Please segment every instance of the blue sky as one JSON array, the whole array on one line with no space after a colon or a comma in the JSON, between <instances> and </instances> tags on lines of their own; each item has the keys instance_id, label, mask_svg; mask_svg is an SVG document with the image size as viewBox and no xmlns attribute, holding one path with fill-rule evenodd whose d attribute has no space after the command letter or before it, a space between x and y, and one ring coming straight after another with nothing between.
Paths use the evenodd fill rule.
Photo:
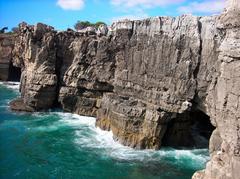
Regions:
<instances>
[{"instance_id":1,"label":"blue sky","mask_svg":"<svg viewBox=\"0 0 240 179\"><path fill-rule=\"evenodd\" d=\"M54 26L56 29L63 30L67 28L72 28L76 21L81 20L87 20L92 22L103 21L110 24L114 21L127 18L130 19L140 19L153 16L177 16L183 14L206 15L218 14L225 7L225 0L0 0L0 28L7 25L10 29L16 26L21 22L24 21L30 24L35 24L38 22L42 22Z\"/></svg>"}]
</instances>

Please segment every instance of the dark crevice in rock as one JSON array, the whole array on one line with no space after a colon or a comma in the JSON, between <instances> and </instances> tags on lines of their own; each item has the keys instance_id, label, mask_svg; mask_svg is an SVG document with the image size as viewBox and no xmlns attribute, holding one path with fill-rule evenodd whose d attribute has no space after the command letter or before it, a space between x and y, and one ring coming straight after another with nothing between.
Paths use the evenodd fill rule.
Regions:
<instances>
[{"instance_id":1,"label":"dark crevice in rock","mask_svg":"<svg viewBox=\"0 0 240 179\"><path fill-rule=\"evenodd\" d=\"M20 82L21 74L21 69L22 68L13 66L12 60L9 65L9 70L8 77L7 81L11 81Z\"/></svg>"},{"instance_id":2,"label":"dark crevice in rock","mask_svg":"<svg viewBox=\"0 0 240 179\"><path fill-rule=\"evenodd\" d=\"M215 128L211 123L210 121L210 117L203 112L199 110L193 110L195 111L191 111L190 114L192 125L191 123L192 129L192 131L193 135L197 137L200 136L209 141L210 137L212 133ZM201 144L197 143L195 144L198 146ZM208 145L206 146L202 146L204 147L208 147ZM198 141L197 139L196 142Z\"/></svg>"},{"instance_id":3,"label":"dark crevice in rock","mask_svg":"<svg viewBox=\"0 0 240 179\"><path fill-rule=\"evenodd\" d=\"M233 59L232 60L232 61L236 61L240 60L240 57L228 56Z\"/></svg>"},{"instance_id":4,"label":"dark crevice in rock","mask_svg":"<svg viewBox=\"0 0 240 179\"><path fill-rule=\"evenodd\" d=\"M189 148L208 148L209 144L209 140L211 135L215 128L211 123L210 120L209 116L199 110L193 110L193 111L182 113L184 114L177 114L176 118L172 119L167 125L167 129L162 140L162 146L168 146L176 148L182 148L180 147Z\"/></svg>"},{"instance_id":5,"label":"dark crevice in rock","mask_svg":"<svg viewBox=\"0 0 240 179\"><path fill-rule=\"evenodd\" d=\"M225 39L226 35L226 29L221 28L217 28L218 33L220 38L221 44L224 39Z\"/></svg>"},{"instance_id":6,"label":"dark crevice in rock","mask_svg":"<svg viewBox=\"0 0 240 179\"><path fill-rule=\"evenodd\" d=\"M186 112L182 114L177 114L175 118L171 119L171 120L167 125L167 129L162 140L162 146L168 146L176 148L187 147L193 147L193 139L191 135L191 123L190 116L189 112Z\"/></svg>"},{"instance_id":7,"label":"dark crevice in rock","mask_svg":"<svg viewBox=\"0 0 240 179\"><path fill-rule=\"evenodd\" d=\"M193 70L193 75L196 80L197 78L197 76L199 72L201 62L202 58L202 39L201 35L202 29L202 24L198 18L198 24L199 38L200 41L199 52L198 51L199 55L198 62L196 67L194 71Z\"/></svg>"},{"instance_id":8,"label":"dark crevice in rock","mask_svg":"<svg viewBox=\"0 0 240 179\"><path fill-rule=\"evenodd\" d=\"M62 60L63 59L59 58L56 57L55 71L57 78L56 91L56 95L54 103L54 107L61 107L61 105L58 99L60 91L61 85L62 85L61 82L61 74Z\"/></svg>"}]
</instances>

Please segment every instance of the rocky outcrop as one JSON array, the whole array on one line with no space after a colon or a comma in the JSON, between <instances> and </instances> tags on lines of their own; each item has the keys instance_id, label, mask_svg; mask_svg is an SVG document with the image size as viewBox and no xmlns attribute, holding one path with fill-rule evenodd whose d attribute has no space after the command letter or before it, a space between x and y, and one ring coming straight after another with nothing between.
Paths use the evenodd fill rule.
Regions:
<instances>
[{"instance_id":1,"label":"rocky outcrop","mask_svg":"<svg viewBox=\"0 0 240 179\"><path fill-rule=\"evenodd\" d=\"M100 99L105 92L112 92L113 88L112 83L114 77L115 61L114 56L115 46L116 46L109 36L99 37L95 35L93 36L84 36L83 34L79 34L71 43L71 44L68 48L71 58L72 59L67 59L72 62L68 67L64 67L60 72L60 76L59 99L58 99L62 106L64 110L84 115L96 116L96 112L98 108L97 104ZM63 61L67 61L64 59L63 57ZM69 58L69 56L64 57Z\"/></svg>"},{"instance_id":2,"label":"rocky outcrop","mask_svg":"<svg viewBox=\"0 0 240 179\"><path fill-rule=\"evenodd\" d=\"M40 23L35 26L29 26L25 23L21 23L19 27L20 32L19 37L16 41L13 53L14 63L17 66L22 67L21 84L20 88L22 99L22 106L25 106L38 110L45 108L49 108L53 106L56 98L57 81L56 70L56 45L54 40L55 32L52 27L44 25ZM14 106L13 102L11 106Z\"/></svg>"},{"instance_id":3,"label":"rocky outcrop","mask_svg":"<svg viewBox=\"0 0 240 179\"><path fill-rule=\"evenodd\" d=\"M68 31L57 32L51 27L40 23L35 26L30 26L24 23L19 26L20 33L15 43L13 54L13 64L22 68L21 85L21 99L12 102L12 108L18 110L26 110L31 111L51 108L59 105L66 111L84 115L97 117L96 125L105 130L112 130L115 139L125 145L142 149L158 149L162 146L198 146L200 139L195 137L199 134L208 138L215 127L210 139L210 146L211 159L208 163L205 171L197 172L193 177L198 178L237 178L240 158L239 153L240 149L239 118L239 93L240 85L239 64L240 54L239 50L240 16L237 8L228 8L221 16L201 17L186 15L174 18L168 17L161 17L151 18L139 21L121 21L113 24L109 30L102 26L97 33ZM209 124L202 122L207 120Z\"/></svg>"},{"instance_id":4,"label":"rocky outcrop","mask_svg":"<svg viewBox=\"0 0 240 179\"><path fill-rule=\"evenodd\" d=\"M210 142L211 159L207 164L205 172L197 173L193 178L232 178L236 179L239 178L240 172L240 121L239 123L240 115L240 77L240 70L239 72L240 64L240 39L238 38L240 34L240 6L236 4L236 6L227 8L227 9L219 18L217 28L223 33L221 43L218 49L219 53L217 62L215 66L216 71L214 74L214 78L211 82L208 89L208 94L206 98L206 106L207 112L211 118L212 123L217 127L213 133ZM235 0L231 3L238 3Z\"/></svg>"},{"instance_id":5,"label":"rocky outcrop","mask_svg":"<svg viewBox=\"0 0 240 179\"><path fill-rule=\"evenodd\" d=\"M75 32L70 30L65 32L56 32L52 27L39 23L35 26L29 26L25 23L21 23L19 27L20 31L19 38L17 39L13 53L15 65L22 67L21 85L22 105L35 110L47 109L60 103L64 110L81 114L93 116L96 116L97 106L97 100L101 97L104 92L108 92L113 90L113 87L109 81L113 81L115 60L114 61L115 42L111 41L111 37L104 36L100 38L97 34L91 35L88 33ZM16 110L26 109L25 108L13 107L16 106L14 101L11 106ZM21 103L18 99L15 103L19 104Z\"/></svg>"},{"instance_id":6,"label":"rocky outcrop","mask_svg":"<svg viewBox=\"0 0 240 179\"><path fill-rule=\"evenodd\" d=\"M182 118L179 114L188 116L187 111L191 109L192 101L195 95L196 87L196 80L194 74L199 63L200 55L200 33L199 18L191 16L182 16L177 18L161 17L137 21L120 22L113 25L115 40L120 42L124 42L124 46L120 48L116 55L116 66L114 84L114 94L104 94L97 121L97 125L103 128L108 124L113 131L116 139L127 145L139 148L160 148L162 139L167 129L169 121L174 120L180 123L177 128L179 137L178 143L185 144L184 138L187 139L189 135L188 131L182 130L188 126L189 121Z\"/></svg>"}]
</instances>

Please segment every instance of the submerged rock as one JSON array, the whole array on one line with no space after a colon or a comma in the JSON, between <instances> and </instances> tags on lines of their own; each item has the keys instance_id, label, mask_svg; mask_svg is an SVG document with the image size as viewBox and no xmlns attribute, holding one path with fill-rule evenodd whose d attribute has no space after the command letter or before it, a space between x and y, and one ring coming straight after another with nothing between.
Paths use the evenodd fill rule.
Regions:
<instances>
[{"instance_id":1,"label":"submerged rock","mask_svg":"<svg viewBox=\"0 0 240 179\"><path fill-rule=\"evenodd\" d=\"M31 107L26 105L25 104L22 98L17 98L19 99L16 99L10 102L10 108L15 111L20 111L33 112L35 111L34 108Z\"/></svg>"}]
</instances>

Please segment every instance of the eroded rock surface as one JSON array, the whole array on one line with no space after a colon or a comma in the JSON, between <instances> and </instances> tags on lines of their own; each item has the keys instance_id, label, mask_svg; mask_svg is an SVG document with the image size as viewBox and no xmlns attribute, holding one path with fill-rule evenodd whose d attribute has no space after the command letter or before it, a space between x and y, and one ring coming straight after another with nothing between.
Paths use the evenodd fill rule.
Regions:
<instances>
[{"instance_id":1,"label":"eroded rock surface","mask_svg":"<svg viewBox=\"0 0 240 179\"><path fill-rule=\"evenodd\" d=\"M59 101L63 107L67 111L74 112L79 114L91 116L96 116L97 106L98 100L100 100L104 92L112 92L113 88L112 83L114 77L115 63L115 59L114 55L115 49L115 42L111 41L111 38L104 36L100 38L96 35L92 36L87 36L82 35L75 37L68 48L68 51L71 55L71 59L68 59L72 64L65 68L60 71L61 75L59 96ZM67 56L63 58L70 58Z\"/></svg>"},{"instance_id":2,"label":"eroded rock surface","mask_svg":"<svg viewBox=\"0 0 240 179\"><path fill-rule=\"evenodd\" d=\"M56 64L56 55L55 32L52 27L39 23L35 26L28 26L25 22L19 25L20 34L16 41L13 53L14 63L17 66L22 67L21 84L20 89L22 98L23 106L25 105L37 110L44 109L52 107L55 101L57 92L56 91L57 87Z\"/></svg>"},{"instance_id":3,"label":"eroded rock surface","mask_svg":"<svg viewBox=\"0 0 240 179\"><path fill-rule=\"evenodd\" d=\"M124 43L116 54L116 66L114 84L114 93L104 94L98 117L97 125L102 126L110 125L115 137L124 144L139 148L160 148L162 139L167 129L168 121L175 120L183 124L175 129L178 135L179 143L185 144L184 138L188 138L189 133L183 130L189 121L187 120L178 120L180 114L186 113L191 109L193 100L197 86L195 75L200 59L200 33L199 18L191 16L182 16L177 18L161 17L153 18L140 21L136 21L120 22L113 25L115 41Z\"/></svg>"},{"instance_id":4,"label":"eroded rock surface","mask_svg":"<svg viewBox=\"0 0 240 179\"><path fill-rule=\"evenodd\" d=\"M207 112L211 118L212 123L217 127L212 136L210 141L211 159L208 163L204 174L201 178L232 178L237 179L240 175L240 120L240 59L240 12L236 5L235 8L230 8L219 17L217 27L223 34L221 44L218 49L219 53L217 62L215 66L216 72L214 78L211 82L208 89L208 94L206 98L206 102ZM237 1L232 2L236 3Z\"/></svg>"}]
</instances>

